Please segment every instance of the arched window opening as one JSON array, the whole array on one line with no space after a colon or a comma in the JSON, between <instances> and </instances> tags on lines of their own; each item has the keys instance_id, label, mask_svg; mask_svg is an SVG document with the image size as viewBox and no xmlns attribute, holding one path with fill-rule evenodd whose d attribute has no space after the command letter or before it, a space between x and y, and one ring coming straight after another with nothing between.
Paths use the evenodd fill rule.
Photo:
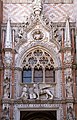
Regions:
<instances>
[{"instance_id":1,"label":"arched window opening","mask_svg":"<svg viewBox=\"0 0 77 120\"><path fill-rule=\"evenodd\" d=\"M47 68L46 66L45 71L45 82L48 83L55 82L55 72L53 67L51 68Z\"/></svg>"},{"instance_id":2,"label":"arched window opening","mask_svg":"<svg viewBox=\"0 0 77 120\"><path fill-rule=\"evenodd\" d=\"M27 54L26 55L24 59L23 58L23 62L22 65L24 69L23 68L22 77L22 82L25 83L32 83L30 82L34 83L32 82L38 83L42 83L40 82L46 83L44 82L48 83L55 82L55 73L54 69L53 65L54 67L54 62L52 56L46 51L42 49L38 49L40 48L33 50Z\"/></svg>"},{"instance_id":3,"label":"arched window opening","mask_svg":"<svg viewBox=\"0 0 77 120\"><path fill-rule=\"evenodd\" d=\"M23 68L22 75L22 82L25 83L31 83L32 81L32 72L31 68L26 69L28 68Z\"/></svg>"},{"instance_id":4,"label":"arched window opening","mask_svg":"<svg viewBox=\"0 0 77 120\"><path fill-rule=\"evenodd\" d=\"M43 72L42 67L38 69L36 66L34 69L34 82L36 83L40 82L38 83L43 82Z\"/></svg>"}]
</instances>

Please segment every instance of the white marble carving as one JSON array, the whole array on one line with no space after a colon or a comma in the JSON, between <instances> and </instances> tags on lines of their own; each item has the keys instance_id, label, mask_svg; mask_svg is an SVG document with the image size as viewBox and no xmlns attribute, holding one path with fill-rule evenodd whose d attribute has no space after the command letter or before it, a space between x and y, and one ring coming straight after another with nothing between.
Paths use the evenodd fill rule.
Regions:
<instances>
[{"instance_id":1,"label":"white marble carving","mask_svg":"<svg viewBox=\"0 0 77 120\"><path fill-rule=\"evenodd\" d=\"M72 107L70 105L67 109L67 116L66 120L75 120L74 112Z\"/></svg>"},{"instance_id":2,"label":"white marble carving","mask_svg":"<svg viewBox=\"0 0 77 120\"><path fill-rule=\"evenodd\" d=\"M10 19L8 19L7 26L6 35L5 44L5 48L12 48L12 37L11 30L11 26Z\"/></svg>"},{"instance_id":3,"label":"white marble carving","mask_svg":"<svg viewBox=\"0 0 77 120\"><path fill-rule=\"evenodd\" d=\"M4 98L9 98L10 96L9 97L10 93L10 79L8 78L7 77L4 81Z\"/></svg>"},{"instance_id":4,"label":"white marble carving","mask_svg":"<svg viewBox=\"0 0 77 120\"><path fill-rule=\"evenodd\" d=\"M70 98L73 97L73 85L72 80L70 76L69 75L66 79L66 96Z\"/></svg>"},{"instance_id":5,"label":"white marble carving","mask_svg":"<svg viewBox=\"0 0 77 120\"><path fill-rule=\"evenodd\" d=\"M39 40L43 39L44 35L39 29L38 29L34 31L32 37L33 35L34 40Z\"/></svg>"},{"instance_id":6,"label":"white marble carving","mask_svg":"<svg viewBox=\"0 0 77 120\"><path fill-rule=\"evenodd\" d=\"M35 15L39 15L41 11L42 7L42 3L41 0L33 0L33 8Z\"/></svg>"},{"instance_id":7,"label":"white marble carving","mask_svg":"<svg viewBox=\"0 0 77 120\"><path fill-rule=\"evenodd\" d=\"M12 54L9 52L5 52L5 58L4 56L5 66L9 66L8 67L12 64Z\"/></svg>"},{"instance_id":8,"label":"white marble carving","mask_svg":"<svg viewBox=\"0 0 77 120\"><path fill-rule=\"evenodd\" d=\"M66 51L64 54L64 62L67 63L72 63L73 56L72 58L71 52Z\"/></svg>"},{"instance_id":9,"label":"white marble carving","mask_svg":"<svg viewBox=\"0 0 77 120\"><path fill-rule=\"evenodd\" d=\"M1 116L1 120L9 120L9 105L7 104L3 104L3 108Z\"/></svg>"},{"instance_id":10,"label":"white marble carving","mask_svg":"<svg viewBox=\"0 0 77 120\"><path fill-rule=\"evenodd\" d=\"M28 89L27 85L24 85L21 96L20 98L29 99L53 99L53 95L50 89L49 91L49 88L51 88L47 85L46 84L44 88L44 85L43 87L39 84L34 84L33 87L29 87Z\"/></svg>"},{"instance_id":11,"label":"white marble carving","mask_svg":"<svg viewBox=\"0 0 77 120\"><path fill-rule=\"evenodd\" d=\"M22 98L28 99L28 92L27 85L24 85L22 92L21 97Z\"/></svg>"},{"instance_id":12,"label":"white marble carving","mask_svg":"<svg viewBox=\"0 0 77 120\"><path fill-rule=\"evenodd\" d=\"M67 15L66 21L65 34L65 42L64 40L65 44L64 42L65 46L66 47L71 47L71 42L70 31L69 18Z\"/></svg>"}]
</instances>

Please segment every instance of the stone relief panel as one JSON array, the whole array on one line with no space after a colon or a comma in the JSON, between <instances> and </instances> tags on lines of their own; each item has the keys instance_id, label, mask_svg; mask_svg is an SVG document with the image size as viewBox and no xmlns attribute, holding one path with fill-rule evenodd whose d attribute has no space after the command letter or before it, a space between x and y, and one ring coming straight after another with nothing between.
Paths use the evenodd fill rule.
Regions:
<instances>
[{"instance_id":1,"label":"stone relief panel","mask_svg":"<svg viewBox=\"0 0 77 120\"><path fill-rule=\"evenodd\" d=\"M71 54L71 52L67 51L64 53L64 63L66 64L70 63L71 64L73 60L73 58Z\"/></svg>"},{"instance_id":2,"label":"stone relief panel","mask_svg":"<svg viewBox=\"0 0 77 120\"><path fill-rule=\"evenodd\" d=\"M23 87L21 96L19 97L24 100L31 99L29 100L34 99L45 99L45 100L49 99L53 100L54 96L52 93L52 89L54 89L51 85L43 84L34 84L32 85L34 86L30 87L25 84Z\"/></svg>"}]
</instances>

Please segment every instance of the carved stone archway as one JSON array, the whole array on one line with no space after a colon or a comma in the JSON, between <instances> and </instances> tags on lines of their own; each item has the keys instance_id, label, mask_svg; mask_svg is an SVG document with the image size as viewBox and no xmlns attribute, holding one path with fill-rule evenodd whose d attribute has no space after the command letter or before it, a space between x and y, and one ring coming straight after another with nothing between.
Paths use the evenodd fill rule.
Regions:
<instances>
[{"instance_id":1,"label":"carved stone archway","mask_svg":"<svg viewBox=\"0 0 77 120\"><path fill-rule=\"evenodd\" d=\"M57 114L56 116L56 111L21 111L20 114L20 120L57 120L57 116L56 118Z\"/></svg>"}]
</instances>

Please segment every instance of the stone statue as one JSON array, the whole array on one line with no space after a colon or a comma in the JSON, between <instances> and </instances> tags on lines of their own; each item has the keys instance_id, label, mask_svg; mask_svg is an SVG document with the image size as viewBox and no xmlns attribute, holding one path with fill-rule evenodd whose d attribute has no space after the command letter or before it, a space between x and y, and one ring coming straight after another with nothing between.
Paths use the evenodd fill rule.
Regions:
<instances>
[{"instance_id":1,"label":"stone statue","mask_svg":"<svg viewBox=\"0 0 77 120\"><path fill-rule=\"evenodd\" d=\"M35 91L34 92L34 87L30 87L32 88L29 88L29 99L36 99L37 97L37 95Z\"/></svg>"},{"instance_id":2,"label":"stone statue","mask_svg":"<svg viewBox=\"0 0 77 120\"><path fill-rule=\"evenodd\" d=\"M21 97L22 98L28 99L28 90L27 85L24 85L22 92Z\"/></svg>"},{"instance_id":3,"label":"stone statue","mask_svg":"<svg viewBox=\"0 0 77 120\"><path fill-rule=\"evenodd\" d=\"M6 78L4 81L4 98L9 98L10 96L9 97L10 93L10 83L9 78Z\"/></svg>"},{"instance_id":4,"label":"stone statue","mask_svg":"<svg viewBox=\"0 0 77 120\"><path fill-rule=\"evenodd\" d=\"M71 107L67 108L67 119L65 120L75 120L72 107L70 106Z\"/></svg>"},{"instance_id":5,"label":"stone statue","mask_svg":"<svg viewBox=\"0 0 77 120\"><path fill-rule=\"evenodd\" d=\"M41 7L42 9L41 5L41 3L42 5L41 0L33 0L33 5L34 13L39 15L41 11Z\"/></svg>"},{"instance_id":6,"label":"stone statue","mask_svg":"<svg viewBox=\"0 0 77 120\"><path fill-rule=\"evenodd\" d=\"M36 98L39 99L40 92L39 89L39 84L34 84L33 86L33 90L36 95Z\"/></svg>"},{"instance_id":7,"label":"stone statue","mask_svg":"<svg viewBox=\"0 0 77 120\"><path fill-rule=\"evenodd\" d=\"M4 120L9 120L9 108L5 107L2 112L2 115L1 119Z\"/></svg>"},{"instance_id":8,"label":"stone statue","mask_svg":"<svg viewBox=\"0 0 77 120\"><path fill-rule=\"evenodd\" d=\"M47 99L53 99L53 95L49 89L48 88L48 87L41 88L39 84L37 83L38 84L33 84L33 87L29 87L28 89L27 85L24 85L21 96L20 98L29 99L40 99L44 94L44 98Z\"/></svg>"},{"instance_id":9,"label":"stone statue","mask_svg":"<svg viewBox=\"0 0 77 120\"><path fill-rule=\"evenodd\" d=\"M46 88L40 88L40 85L38 84L34 84L33 87L34 87L34 91L36 94L37 99L40 99L40 95L41 97L44 93L46 95L45 98L46 99L53 99L53 95L49 89L45 87Z\"/></svg>"},{"instance_id":10,"label":"stone statue","mask_svg":"<svg viewBox=\"0 0 77 120\"><path fill-rule=\"evenodd\" d=\"M70 76L69 75L67 79L66 77L66 93L67 97L73 97L73 87L72 80Z\"/></svg>"},{"instance_id":11,"label":"stone statue","mask_svg":"<svg viewBox=\"0 0 77 120\"><path fill-rule=\"evenodd\" d=\"M42 90L41 88L40 94L46 94L46 99L53 99L53 95L49 89L45 88L43 88Z\"/></svg>"}]
</instances>

